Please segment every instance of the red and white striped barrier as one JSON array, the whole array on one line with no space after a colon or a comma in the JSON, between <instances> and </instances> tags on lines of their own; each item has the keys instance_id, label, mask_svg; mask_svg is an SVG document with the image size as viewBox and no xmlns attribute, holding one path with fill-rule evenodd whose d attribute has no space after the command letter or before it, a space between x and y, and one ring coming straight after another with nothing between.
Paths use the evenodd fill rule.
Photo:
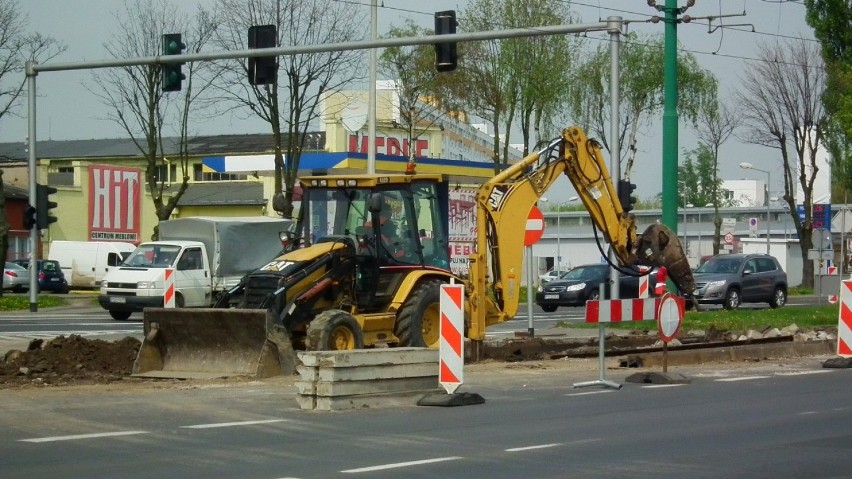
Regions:
<instances>
[{"instance_id":1,"label":"red and white striped barrier","mask_svg":"<svg viewBox=\"0 0 852 479\"><path fill-rule=\"evenodd\" d=\"M827 270L827 274L830 275L837 275L838 273L838 268L835 266L828 266ZM838 296L836 295L829 295L828 298L828 302L831 304L836 304L838 300Z\"/></svg>"},{"instance_id":2,"label":"red and white striped barrier","mask_svg":"<svg viewBox=\"0 0 852 479\"><path fill-rule=\"evenodd\" d=\"M659 297L666 293L667 270L667 267L659 267L657 273L655 288L655 295Z\"/></svg>"},{"instance_id":3,"label":"red and white striped barrier","mask_svg":"<svg viewBox=\"0 0 852 479\"><path fill-rule=\"evenodd\" d=\"M448 394L452 394L463 382L464 351L463 346L464 310L463 306L464 290L463 285L459 284L441 284L439 301L440 313L439 377L439 382L444 387Z\"/></svg>"},{"instance_id":4,"label":"red and white striped barrier","mask_svg":"<svg viewBox=\"0 0 852 479\"><path fill-rule=\"evenodd\" d=\"M609 300L594 300L586 302L586 310L585 323L610 323L636 321L651 320L656 320L660 304L661 298L657 298ZM683 310L684 302L684 298L680 297L676 297L676 299Z\"/></svg>"},{"instance_id":5,"label":"red and white striped barrier","mask_svg":"<svg viewBox=\"0 0 852 479\"><path fill-rule=\"evenodd\" d=\"M852 357L852 281L848 280L841 281L839 314L838 329L837 354L843 357Z\"/></svg>"},{"instance_id":6,"label":"red and white striped barrier","mask_svg":"<svg viewBox=\"0 0 852 479\"><path fill-rule=\"evenodd\" d=\"M175 308L175 276L175 270L171 268L165 268L164 271L164 308Z\"/></svg>"}]
</instances>

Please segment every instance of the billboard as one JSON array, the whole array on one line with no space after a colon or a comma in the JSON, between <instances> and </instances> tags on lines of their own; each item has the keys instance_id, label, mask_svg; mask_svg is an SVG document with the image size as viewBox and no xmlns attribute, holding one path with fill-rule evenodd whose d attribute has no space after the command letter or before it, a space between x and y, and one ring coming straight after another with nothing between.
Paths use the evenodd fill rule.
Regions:
<instances>
[{"instance_id":1,"label":"billboard","mask_svg":"<svg viewBox=\"0 0 852 479\"><path fill-rule=\"evenodd\" d=\"M469 256L474 250L476 242L476 189L456 188L449 191L449 240L450 268L453 273L465 277L469 274Z\"/></svg>"},{"instance_id":2,"label":"billboard","mask_svg":"<svg viewBox=\"0 0 852 479\"><path fill-rule=\"evenodd\" d=\"M88 214L88 239L94 241L110 241L139 242L141 223L141 190L142 170L138 168L120 167L109 165L89 165Z\"/></svg>"}]
</instances>

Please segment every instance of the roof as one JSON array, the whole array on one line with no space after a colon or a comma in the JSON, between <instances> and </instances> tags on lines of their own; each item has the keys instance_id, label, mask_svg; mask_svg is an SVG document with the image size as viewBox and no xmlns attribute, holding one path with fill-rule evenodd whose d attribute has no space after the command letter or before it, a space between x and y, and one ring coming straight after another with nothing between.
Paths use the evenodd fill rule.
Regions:
<instances>
[{"instance_id":1,"label":"roof","mask_svg":"<svg viewBox=\"0 0 852 479\"><path fill-rule=\"evenodd\" d=\"M218 205L222 206L243 205L265 205L265 200L263 196L263 184L258 182L218 182L213 184L207 183L190 183L178 202L178 206L205 206ZM176 192L180 185L172 185L171 191Z\"/></svg>"},{"instance_id":2,"label":"roof","mask_svg":"<svg viewBox=\"0 0 852 479\"><path fill-rule=\"evenodd\" d=\"M3 194L5 198L10 199L23 199L25 200L29 198L29 192L24 188L19 187L7 184L3 184Z\"/></svg>"}]
</instances>

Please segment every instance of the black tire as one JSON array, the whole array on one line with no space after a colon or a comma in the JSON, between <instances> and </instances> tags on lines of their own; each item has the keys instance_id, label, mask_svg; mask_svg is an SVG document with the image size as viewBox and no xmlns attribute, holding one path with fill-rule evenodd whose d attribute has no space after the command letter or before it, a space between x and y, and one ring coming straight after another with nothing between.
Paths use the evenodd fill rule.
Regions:
<instances>
[{"instance_id":1,"label":"black tire","mask_svg":"<svg viewBox=\"0 0 852 479\"><path fill-rule=\"evenodd\" d=\"M109 313L111 317L115 320L120 321L124 321L128 319L131 315L131 312L125 311L118 311L110 310Z\"/></svg>"},{"instance_id":2,"label":"black tire","mask_svg":"<svg viewBox=\"0 0 852 479\"><path fill-rule=\"evenodd\" d=\"M306 349L310 351L343 350L364 349L364 338L362 328L353 315L341 310L333 309L322 312L309 323L306 334Z\"/></svg>"},{"instance_id":3,"label":"black tire","mask_svg":"<svg viewBox=\"0 0 852 479\"><path fill-rule=\"evenodd\" d=\"M394 333L399 340L399 346L406 347L422 347L437 348L440 343L440 287L442 282L438 280L428 280L416 286L405 302L398 315Z\"/></svg>"},{"instance_id":4,"label":"black tire","mask_svg":"<svg viewBox=\"0 0 852 479\"><path fill-rule=\"evenodd\" d=\"M787 301L787 293L785 289L780 286L776 286L772 297L769 302L770 307L773 308L783 307Z\"/></svg>"},{"instance_id":5,"label":"black tire","mask_svg":"<svg viewBox=\"0 0 852 479\"><path fill-rule=\"evenodd\" d=\"M185 302L184 298L180 293L176 293L175 296L175 307L178 308L183 308L185 304Z\"/></svg>"},{"instance_id":6,"label":"black tire","mask_svg":"<svg viewBox=\"0 0 852 479\"><path fill-rule=\"evenodd\" d=\"M730 288L726 293L723 305L723 308L727 310L733 310L738 308L741 304L741 298L739 290L736 288Z\"/></svg>"},{"instance_id":7,"label":"black tire","mask_svg":"<svg viewBox=\"0 0 852 479\"><path fill-rule=\"evenodd\" d=\"M556 311L558 306L552 305L541 305L542 310L545 312L549 313L554 312Z\"/></svg>"}]
</instances>

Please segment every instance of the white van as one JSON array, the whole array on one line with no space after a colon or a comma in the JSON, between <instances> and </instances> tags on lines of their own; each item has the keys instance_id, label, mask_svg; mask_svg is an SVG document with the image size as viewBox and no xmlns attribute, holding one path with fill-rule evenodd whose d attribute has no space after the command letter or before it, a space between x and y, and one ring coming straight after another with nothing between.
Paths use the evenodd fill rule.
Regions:
<instances>
[{"instance_id":1,"label":"white van","mask_svg":"<svg viewBox=\"0 0 852 479\"><path fill-rule=\"evenodd\" d=\"M70 287L75 288L98 288L109 267L120 265L136 247L132 243L120 242L90 241L51 241L49 248L48 259L58 261Z\"/></svg>"}]
</instances>

